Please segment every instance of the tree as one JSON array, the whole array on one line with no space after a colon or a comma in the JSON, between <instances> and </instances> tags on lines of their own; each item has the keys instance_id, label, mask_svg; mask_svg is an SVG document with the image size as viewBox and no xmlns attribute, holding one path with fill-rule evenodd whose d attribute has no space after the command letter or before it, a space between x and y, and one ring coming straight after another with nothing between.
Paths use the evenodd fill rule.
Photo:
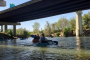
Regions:
<instances>
[{"instance_id":1,"label":"tree","mask_svg":"<svg viewBox=\"0 0 90 60\"><path fill-rule=\"evenodd\" d=\"M25 37L25 38L30 36L30 32L24 28L20 28L16 30L16 32L17 36L24 37Z\"/></svg>"},{"instance_id":2,"label":"tree","mask_svg":"<svg viewBox=\"0 0 90 60\"><path fill-rule=\"evenodd\" d=\"M12 38L14 35L13 30L12 29L8 29L7 32L7 34L11 36Z\"/></svg>"},{"instance_id":3,"label":"tree","mask_svg":"<svg viewBox=\"0 0 90 60\"><path fill-rule=\"evenodd\" d=\"M51 31L51 26L49 22L47 20L46 23L44 30L45 35L50 35Z\"/></svg>"},{"instance_id":4,"label":"tree","mask_svg":"<svg viewBox=\"0 0 90 60\"><path fill-rule=\"evenodd\" d=\"M75 30L76 25L76 21L75 18L71 18L70 21L70 26L71 30Z\"/></svg>"},{"instance_id":5,"label":"tree","mask_svg":"<svg viewBox=\"0 0 90 60\"><path fill-rule=\"evenodd\" d=\"M48 35L47 28L46 29L45 27L43 32L45 35L46 37Z\"/></svg>"},{"instance_id":6,"label":"tree","mask_svg":"<svg viewBox=\"0 0 90 60\"><path fill-rule=\"evenodd\" d=\"M65 27L63 31L64 36L67 37L69 33L69 28L67 28Z\"/></svg>"},{"instance_id":7,"label":"tree","mask_svg":"<svg viewBox=\"0 0 90 60\"><path fill-rule=\"evenodd\" d=\"M52 25L52 29L51 29L54 34L55 28L55 23L50 24Z\"/></svg>"},{"instance_id":8,"label":"tree","mask_svg":"<svg viewBox=\"0 0 90 60\"><path fill-rule=\"evenodd\" d=\"M40 33L43 33L42 27Z\"/></svg>"},{"instance_id":9,"label":"tree","mask_svg":"<svg viewBox=\"0 0 90 60\"><path fill-rule=\"evenodd\" d=\"M57 24L57 26L58 26L60 30L62 30L67 26L69 25L69 21L65 18L63 17L64 18L60 18Z\"/></svg>"},{"instance_id":10,"label":"tree","mask_svg":"<svg viewBox=\"0 0 90 60\"><path fill-rule=\"evenodd\" d=\"M26 30L23 32L23 34L25 37L29 37L30 36L30 32Z\"/></svg>"},{"instance_id":11,"label":"tree","mask_svg":"<svg viewBox=\"0 0 90 60\"><path fill-rule=\"evenodd\" d=\"M36 21L32 27L33 27L33 32L35 33L39 33L40 24L37 22Z\"/></svg>"},{"instance_id":12,"label":"tree","mask_svg":"<svg viewBox=\"0 0 90 60\"><path fill-rule=\"evenodd\" d=\"M82 24L84 27L85 28L89 28L90 26L90 15L89 17L90 13L89 11L88 13L83 15L82 18Z\"/></svg>"},{"instance_id":13,"label":"tree","mask_svg":"<svg viewBox=\"0 0 90 60\"><path fill-rule=\"evenodd\" d=\"M53 23L55 24L55 30L60 30L59 27L58 22Z\"/></svg>"},{"instance_id":14,"label":"tree","mask_svg":"<svg viewBox=\"0 0 90 60\"><path fill-rule=\"evenodd\" d=\"M16 34L19 35L23 35L23 32L27 29L23 28L20 28L16 30Z\"/></svg>"}]
</instances>

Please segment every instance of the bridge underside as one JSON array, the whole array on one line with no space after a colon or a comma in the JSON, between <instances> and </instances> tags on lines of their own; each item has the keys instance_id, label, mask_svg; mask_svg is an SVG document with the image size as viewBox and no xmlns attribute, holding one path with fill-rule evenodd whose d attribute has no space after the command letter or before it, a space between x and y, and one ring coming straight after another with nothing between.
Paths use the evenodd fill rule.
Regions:
<instances>
[{"instance_id":1,"label":"bridge underside","mask_svg":"<svg viewBox=\"0 0 90 60\"><path fill-rule=\"evenodd\" d=\"M14 10L12 10L8 12L0 14L0 21L3 22L21 22L31 20L42 18L52 16L66 13L73 12L80 10L83 10L90 9L90 0L44 0L37 2L33 4L28 5Z\"/></svg>"}]
</instances>

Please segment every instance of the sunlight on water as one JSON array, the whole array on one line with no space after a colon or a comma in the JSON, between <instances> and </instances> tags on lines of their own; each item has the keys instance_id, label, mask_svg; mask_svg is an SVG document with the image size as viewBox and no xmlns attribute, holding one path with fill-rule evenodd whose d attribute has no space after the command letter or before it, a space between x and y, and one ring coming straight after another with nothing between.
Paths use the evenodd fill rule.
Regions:
<instances>
[{"instance_id":1,"label":"sunlight on water","mask_svg":"<svg viewBox=\"0 0 90 60\"><path fill-rule=\"evenodd\" d=\"M59 43L60 44L56 47L36 47L32 46L32 38L30 38L23 40L19 40L21 39L14 40L0 41L0 60L88 60L86 59L90 58L90 52L89 48L90 44L89 45L90 39L90 38L80 37L82 38L77 37L79 38L73 37L67 37L69 38L62 37L58 37L60 38L55 37L54 39L56 39Z\"/></svg>"}]
</instances>

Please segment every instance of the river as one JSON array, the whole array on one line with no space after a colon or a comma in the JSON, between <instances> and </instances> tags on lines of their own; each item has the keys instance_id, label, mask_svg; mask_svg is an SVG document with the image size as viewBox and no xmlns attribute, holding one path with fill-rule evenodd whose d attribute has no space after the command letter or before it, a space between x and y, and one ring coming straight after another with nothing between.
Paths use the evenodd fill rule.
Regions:
<instances>
[{"instance_id":1,"label":"river","mask_svg":"<svg viewBox=\"0 0 90 60\"><path fill-rule=\"evenodd\" d=\"M54 37L53 40L55 40L59 42L58 46L54 46L40 47L32 46L32 39L34 38L30 38L22 40L18 39L14 40L10 40L0 41L0 60L86 60L90 58L90 37ZM49 37L46 38L50 39Z\"/></svg>"}]
</instances>

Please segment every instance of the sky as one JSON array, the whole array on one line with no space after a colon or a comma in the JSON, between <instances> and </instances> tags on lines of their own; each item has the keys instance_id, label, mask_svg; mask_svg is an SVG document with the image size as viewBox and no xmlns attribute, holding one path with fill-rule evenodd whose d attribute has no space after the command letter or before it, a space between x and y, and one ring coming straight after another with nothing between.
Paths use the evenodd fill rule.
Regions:
<instances>
[{"instance_id":1,"label":"sky","mask_svg":"<svg viewBox=\"0 0 90 60\"><path fill-rule=\"evenodd\" d=\"M32 20L30 21L20 22L21 24L22 25L18 25L17 24L16 29L21 28L25 28L30 31L34 31L33 30L32 24L33 26L35 22L41 23L40 24L40 31L42 27L43 30L47 20L49 23L59 22L57 21L62 17L64 17L68 19L75 17L75 12L71 12L71 13L62 14L54 16L44 18ZM1 7L0 5L0 11L10 8L10 4L12 4L12 3L16 6L23 3L30 1L31 0L5 0L6 2L6 6L5 7ZM90 11L90 9L87 10L83 10L82 13L83 11L82 15L85 14L89 13L87 12ZM8 28L8 29L12 29L14 27L9 25Z\"/></svg>"}]
</instances>

